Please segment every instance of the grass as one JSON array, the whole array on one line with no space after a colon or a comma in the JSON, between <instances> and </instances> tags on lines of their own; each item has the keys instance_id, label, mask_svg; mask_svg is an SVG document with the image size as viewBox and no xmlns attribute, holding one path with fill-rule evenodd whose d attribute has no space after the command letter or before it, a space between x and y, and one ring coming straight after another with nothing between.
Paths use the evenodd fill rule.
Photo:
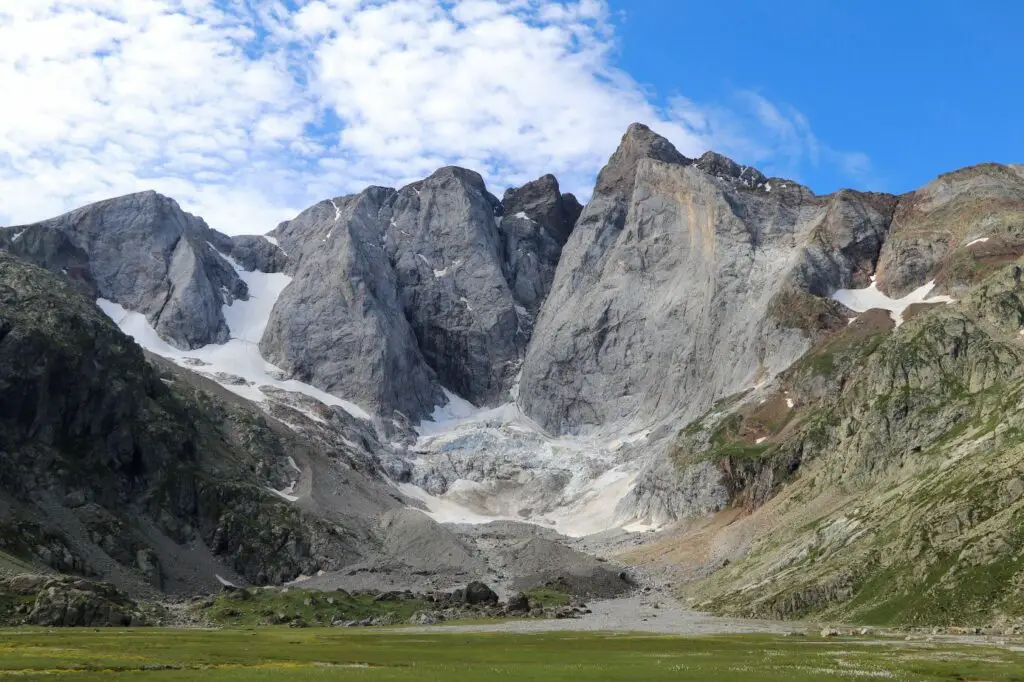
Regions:
<instances>
[{"instance_id":1,"label":"grass","mask_svg":"<svg viewBox=\"0 0 1024 682\"><path fill-rule=\"evenodd\" d=\"M559 589L546 587L538 587L524 592L532 603L544 607L566 606L570 603L571 599L569 594Z\"/></svg>"},{"instance_id":2,"label":"grass","mask_svg":"<svg viewBox=\"0 0 1024 682\"><path fill-rule=\"evenodd\" d=\"M218 630L48 631L28 629L0 631L0 677L11 676L20 680L223 680L342 680L467 682L488 679L563 681L568 680L673 680L787 682L834 680L893 679L910 681L971 680L1006 682L1024 679L1024 654L1004 649L892 641L882 644L847 638L828 640L757 635L690 638L612 633L471 634L311 629L263 628Z\"/></svg>"},{"instance_id":3,"label":"grass","mask_svg":"<svg viewBox=\"0 0 1024 682\"><path fill-rule=\"evenodd\" d=\"M395 623L405 622L417 612L426 609L429 605L417 599L397 599L379 600L370 595L352 595L342 592L326 592L293 588L286 589L273 588L243 590L220 594L211 606L202 610L203 617L214 624L234 626L252 626L266 624L278 624L298 619L308 624L330 625L334 620L349 621L390 615Z\"/></svg>"}]
</instances>

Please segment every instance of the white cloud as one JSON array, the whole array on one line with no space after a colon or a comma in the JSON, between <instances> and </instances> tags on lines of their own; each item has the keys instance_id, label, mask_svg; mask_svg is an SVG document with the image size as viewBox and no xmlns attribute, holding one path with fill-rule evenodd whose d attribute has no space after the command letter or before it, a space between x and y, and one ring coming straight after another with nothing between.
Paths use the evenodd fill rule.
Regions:
<instances>
[{"instance_id":1,"label":"white cloud","mask_svg":"<svg viewBox=\"0 0 1024 682\"><path fill-rule=\"evenodd\" d=\"M691 156L713 146L748 162L788 163L816 156L856 174L867 166L866 156L838 154L818 144L802 115L747 92L731 107L702 106L679 98L665 111L653 104L644 88L614 65L615 40L603 0L544 2L537 0L277 0L20 0L0 5L0 90L6 97L0 112L0 224L38 220L93 200L150 188L169 194L218 229L232 233L265 231L314 201L377 184L399 184L423 177L444 163L467 163L482 173L495 193L550 171L557 175L566 189L584 194L630 121L645 121Z\"/></svg>"}]
</instances>

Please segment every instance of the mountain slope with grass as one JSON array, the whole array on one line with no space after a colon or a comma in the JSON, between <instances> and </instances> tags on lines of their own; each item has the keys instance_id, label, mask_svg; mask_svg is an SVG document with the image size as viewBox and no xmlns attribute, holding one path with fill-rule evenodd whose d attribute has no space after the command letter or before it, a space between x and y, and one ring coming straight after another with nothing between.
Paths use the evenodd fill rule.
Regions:
<instances>
[{"instance_id":1,"label":"mountain slope with grass","mask_svg":"<svg viewBox=\"0 0 1024 682\"><path fill-rule=\"evenodd\" d=\"M690 523L629 555L632 560L651 566L669 567L690 581L682 590L701 607L728 614L772 618L816 617L877 624L972 624L1020 620L1024 615L1024 323L1024 268L1016 264L1004 267L964 293L956 304L928 305L895 329L886 311L871 310L809 352L772 385L737 396L678 433L673 460L680 471L697 466L713 466L729 496L716 522Z\"/></svg>"}]
</instances>

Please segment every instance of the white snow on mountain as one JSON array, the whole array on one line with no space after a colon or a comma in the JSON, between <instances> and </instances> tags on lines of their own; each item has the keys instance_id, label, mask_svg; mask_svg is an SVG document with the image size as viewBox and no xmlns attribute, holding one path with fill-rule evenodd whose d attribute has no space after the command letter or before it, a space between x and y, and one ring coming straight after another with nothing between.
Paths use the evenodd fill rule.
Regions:
<instances>
[{"instance_id":1,"label":"white snow on mountain","mask_svg":"<svg viewBox=\"0 0 1024 682\"><path fill-rule=\"evenodd\" d=\"M162 339L143 314L127 310L123 306L103 298L96 300L99 307L128 335L147 350L217 380L217 373L245 379L245 384L230 380L219 380L225 388L256 403L263 403L268 399L260 390L260 386L271 386L285 390L305 394L326 404L339 406L357 418L370 419L370 414L357 405L302 382L284 379L284 373L279 368L264 360L259 351L258 342L264 331L275 301L291 280L287 275L244 270L230 258L225 257L249 287L250 296L248 301L236 300L222 309L232 336L231 340L224 344L210 344L194 350L177 349Z\"/></svg>"},{"instance_id":2,"label":"white snow on mountain","mask_svg":"<svg viewBox=\"0 0 1024 682\"><path fill-rule=\"evenodd\" d=\"M649 436L645 430L612 437L602 434L574 437L552 437L511 402L491 409L480 409L449 392L449 404L436 409L431 419L417 426L419 437L409 454L413 466L412 483L400 486L403 492L425 504L427 514L439 522L482 523L498 520L516 520L546 526L568 536L577 537L634 524L637 519L617 517L617 505L632 489L639 464L635 454Z\"/></svg>"},{"instance_id":3,"label":"white snow on mountain","mask_svg":"<svg viewBox=\"0 0 1024 682\"><path fill-rule=\"evenodd\" d=\"M942 295L929 297L930 292L934 289L935 284L934 280L929 282L899 299L892 299L877 288L876 278L872 277L870 286L863 289L841 289L834 292L831 298L857 312L864 312L871 309L881 309L888 310L897 327L902 324L904 311L911 305L919 303L951 303L955 300L948 296Z\"/></svg>"},{"instance_id":4,"label":"white snow on mountain","mask_svg":"<svg viewBox=\"0 0 1024 682\"><path fill-rule=\"evenodd\" d=\"M634 454L647 438L647 431L575 437L553 437L521 412L514 402L483 410L447 390L448 402L415 428L419 438L406 454L413 466L412 483L395 484L399 491L424 506L426 513L439 522L480 524L498 520L513 520L534 523L576 537L623 527L639 530L650 528L634 519L616 517L617 504L631 491L639 465ZM217 381L229 390L256 403L267 403L260 386L270 386L307 395L329 405L338 405L357 418L372 419L368 413L355 404L298 381L284 379L282 371L261 357L258 346L275 302L291 279L286 275L247 271L229 257L224 256L250 288L248 301L236 300L222 309L232 335L231 341L190 350L177 349L162 339L144 316L109 300L97 299L98 306L145 349ZM271 491L284 500L297 501L292 489Z\"/></svg>"}]
</instances>

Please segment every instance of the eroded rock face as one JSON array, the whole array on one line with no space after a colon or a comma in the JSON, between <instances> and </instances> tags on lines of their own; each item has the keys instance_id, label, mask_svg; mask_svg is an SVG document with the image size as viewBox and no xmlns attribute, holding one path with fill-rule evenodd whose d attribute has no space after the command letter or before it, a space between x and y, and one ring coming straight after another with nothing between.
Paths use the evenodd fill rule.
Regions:
<instances>
[{"instance_id":1,"label":"eroded rock face","mask_svg":"<svg viewBox=\"0 0 1024 682\"><path fill-rule=\"evenodd\" d=\"M750 386L788 367L810 346L810 338L823 327L840 323L835 304L807 297L808 292L826 296L839 287L868 280L886 232L895 198L850 192L823 198L792 182L764 176L716 154L707 154L694 164L645 127L633 125L599 177L596 190L565 247L551 292L539 317L523 368L519 402L527 413L550 430L567 431L636 418L650 421L675 413L684 421L705 411L714 400Z\"/></svg>"},{"instance_id":2,"label":"eroded rock face","mask_svg":"<svg viewBox=\"0 0 1024 682\"><path fill-rule=\"evenodd\" d=\"M230 334L220 308L235 299L247 299L247 288L232 267L218 256L202 235L209 229L202 220L184 212L173 200L153 192L144 192L96 203L40 223L6 229L6 249L36 264L83 283L83 290L118 303L130 310L144 314L163 338L176 346L187 348L228 341ZM51 231L62 233L66 239L46 233Z\"/></svg>"},{"instance_id":3,"label":"eroded rock face","mask_svg":"<svg viewBox=\"0 0 1024 682\"><path fill-rule=\"evenodd\" d=\"M277 229L276 236L293 262L293 280L277 301L260 345L262 355L294 377L388 415L394 411L419 416L428 413L433 406L444 401L433 372L420 353L413 330L402 311L398 281L384 248L381 216L395 190L372 187L357 195L319 203Z\"/></svg>"},{"instance_id":4,"label":"eroded rock face","mask_svg":"<svg viewBox=\"0 0 1024 682\"><path fill-rule=\"evenodd\" d=\"M516 300L503 274L503 246L495 218L498 201L488 193L479 174L459 168L443 168L424 180L401 189L381 216L386 237L385 249L396 277L402 309L410 324L426 363L436 372L441 384L476 404L496 403L511 385L528 340L521 332Z\"/></svg>"},{"instance_id":5,"label":"eroded rock face","mask_svg":"<svg viewBox=\"0 0 1024 682\"><path fill-rule=\"evenodd\" d=\"M902 196L894 217L890 236L885 245L878 265L880 289L897 298L935 277L942 263L956 251L976 239L995 238L1017 247L1011 255L1010 260L1024 252L1024 167L990 164L969 167L943 175L919 190Z\"/></svg>"},{"instance_id":6,"label":"eroded rock face","mask_svg":"<svg viewBox=\"0 0 1024 682\"><path fill-rule=\"evenodd\" d=\"M266 357L296 378L363 404L384 416L417 421L447 401L442 386L479 405L503 403L520 367L538 310L547 296L565 238L571 231L580 207L572 196L560 194L557 181L549 175L506 194L507 207L488 192L479 173L448 166L400 190L371 188L360 194L322 202L277 228L272 235L288 255L284 267L294 278L277 303L260 347Z\"/></svg>"}]
</instances>

